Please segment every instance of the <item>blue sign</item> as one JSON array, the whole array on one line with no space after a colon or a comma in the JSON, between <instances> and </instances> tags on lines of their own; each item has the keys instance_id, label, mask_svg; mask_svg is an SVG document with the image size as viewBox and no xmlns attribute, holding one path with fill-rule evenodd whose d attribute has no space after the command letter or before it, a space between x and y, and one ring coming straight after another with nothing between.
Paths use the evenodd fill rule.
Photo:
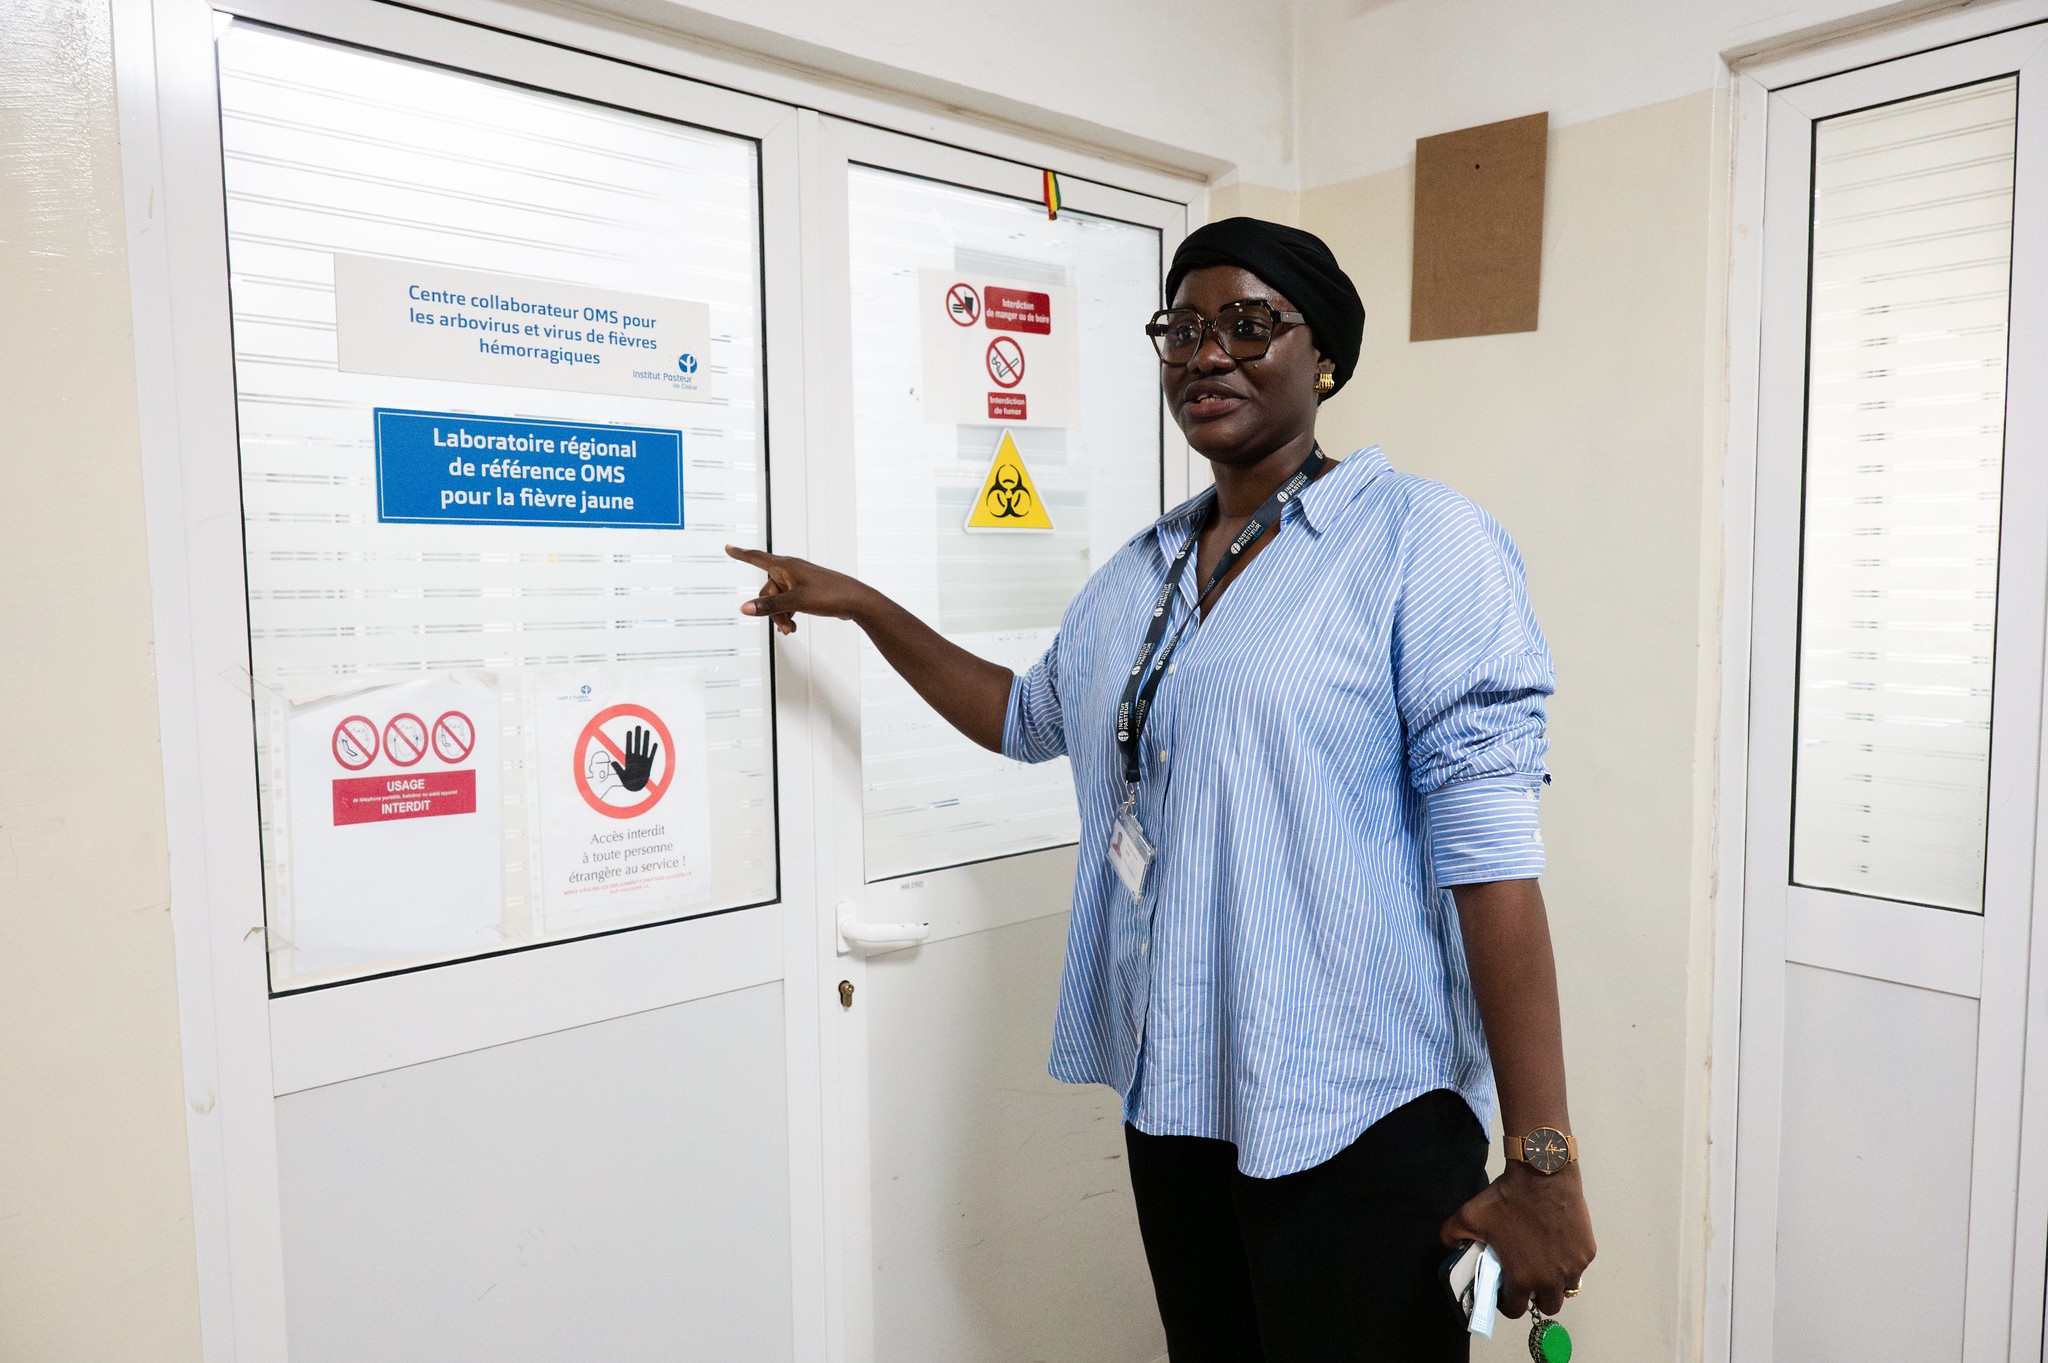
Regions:
<instances>
[{"instance_id":1,"label":"blue sign","mask_svg":"<svg viewBox=\"0 0 2048 1363\"><path fill-rule=\"evenodd\" d=\"M574 525L681 529L684 521L680 431L569 422L548 422L381 408L373 410L377 471L378 519L383 522L496 525Z\"/></svg>"}]
</instances>

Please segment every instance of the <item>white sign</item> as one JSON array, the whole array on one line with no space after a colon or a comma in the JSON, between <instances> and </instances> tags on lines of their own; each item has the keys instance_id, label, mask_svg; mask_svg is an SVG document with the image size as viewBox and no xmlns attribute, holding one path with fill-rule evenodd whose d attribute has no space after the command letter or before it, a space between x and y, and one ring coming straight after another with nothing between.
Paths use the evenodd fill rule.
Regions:
<instances>
[{"instance_id":1,"label":"white sign","mask_svg":"<svg viewBox=\"0 0 2048 1363\"><path fill-rule=\"evenodd\" d=\"M963 272L922 269L919 273L920 332L923 346L924 406L926 421L962 424L1063 427L1079 425L1076 295L1071 288Z\"/></svg>"},{"instance_id":2,"label":"white sign","mask_svg":"<svg viewBox=\"0 0 2048 1363\"><path fill-rule=\"evenodd\" d=\"M549 936L628 918L645 919L705 901L710 896L710 846L705 721L701 674L691 669L592 668L551 670L534 674L530 680L535 739L530 762L540 828L541 865L538 898L542 925Z\"/></svg>"},{"instance_id":3,"label":"white sign","mask_svg":"<svg viewBox=\"0 0 2048 1363\"><path fill-rule=\"evenodd\" d=\"M372 688L288 708L286 720L290 943L302 973L382 960L435 955L498 945L502 908L500 697L492 677L450 673L421 681Z\"/></svg>"},{"instance_id":4,"label":"white sign","mask_svg":"<svg viewBox=\"0 0 2048 1363\"><path fill-rule=\"evenodd\" d=\"M608 291L573 284L483 273L422 263L338 254L333 257L340 371L689 401L711 401L708 376L709 308L705 303Z\"/></svg>"}]
</instances>

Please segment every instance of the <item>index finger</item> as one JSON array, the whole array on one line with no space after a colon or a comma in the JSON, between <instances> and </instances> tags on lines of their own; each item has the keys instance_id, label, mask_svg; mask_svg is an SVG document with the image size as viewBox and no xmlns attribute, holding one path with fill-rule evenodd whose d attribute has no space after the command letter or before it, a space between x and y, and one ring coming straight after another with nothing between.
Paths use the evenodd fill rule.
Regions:
<instances>
[{"instance_id":1,"label":"index finger","mask_svg":"<svg viewBox=\"0 0 2048 1363\"><path fill-rule=\"evenodd\" d=\"M726 543L723 550L732 558L764 569L779 561L781 557L763 550L747 549Z\"/></svg>"}]
</instances>

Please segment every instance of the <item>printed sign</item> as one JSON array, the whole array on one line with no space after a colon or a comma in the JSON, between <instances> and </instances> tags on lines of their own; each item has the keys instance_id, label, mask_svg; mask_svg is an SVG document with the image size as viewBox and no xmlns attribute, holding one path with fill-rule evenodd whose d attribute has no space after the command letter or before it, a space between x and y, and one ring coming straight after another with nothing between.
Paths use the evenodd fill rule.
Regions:
<instances>
[{"instance_id":1,"label":"printed sign","mask_svg":"<svg viewBox=\"0 0 2048 1363\"><path fill-rule=\"evenodd\" d=\"M1048 510L1039 494L1011 433L1004 430L977 499L971 506L964 528L969 532L1008 531L1052 531L1055 527Z\"/></svg>"},{"instance_id":2,"label":"printed sign","mask_svg":"<svg viewBox=\"0 0 2048 1363\"><path fill-rule=\"evenodd\" d=\"M588 720L573 749L572 769L578 792L590 807L605 818L630 819L651 812L665 794L676 769L674 737L659 715L645 706L626 704L609 707Z\"/></svg>"},{"instance_id":3,"label":"printed sign","mask_svg":"<svg viewBox=\"0 0 2048 1363\"><path fill-rule=\"evenodd\" d=\"M331 745L336 761L346 770L359 771L369 766L376 756L380 747L375 724L365 716L353 714L336 725Z\"/></svg>"},{"instance_id":4,"label":"printed sign","mask_svg":"<svg viewBox=\"0 0 2048 1363\"><path fill-rule=\"evenodd\" d=\"M976 274L925 269L919 275L925 414L928 421L1061 427L1079 424L1078 352L1075 292L1064 286L1026 283Z\"/></svg>"},{"instance_id":5,"label":"printed sign","mask_svg":"<svg viewBox=\"0 0 2048 1363\"><path fill-rule=\"evenodd\" d=\"M1051 294L1044 292L995 286L984 286L986 325L992 329L1047 335L1051 333Z\"/></svg>"},{"instance_id":6,"label":"printed sign","mask_svg":"<svg viewBox=\"0 0 2048 1363\"><path fill-rule=\"evenodd\" d=\"M709 787L701 674L689 669L592 668L539 671L530 677L534 743L531 753L541 853L536 897L547 933L558 934L629 917L642 919L702 902L710 896Z\"/></svg>"},{"instance_id":7,"label":"printed sign","mask_svg":"<svg viewBox=\"0 0 2048 1363\"><path fill-rule=\"evenodd\" d=\"M531 421L379 408L373 410L379 521L487 525L567 525L683 529L682 438L680 431L583 423Z\"/></svg>"},{"instance_id":8,"label":"printed sign","mask_svg":"<svg viewBox=\"0 0 2048 1363\"><path fill-rule=\"evenodd\" d=\"M427 731L425 723L416 715L405 713L393 717L386 725L383 732L383 749L388 760L399 767L412 767L425 757L427 749Z\"/></svg>"},{"instance_id":9,"label":"printed sign","mask_svg":"<svg viewBox=\"0 0 2048 1363\"><path fill-rule=\"evenodd\" d=\"M425 680L371 689L286 708L285 834L290 917L286 937L308 960L397 959L495 945L502 913L501 762L497 687L484 674L446 674Z\"/></svg>"},{"instance_id":10,"label":"printed sign","mask_svg":"<svg viewBox=\"0 0 2048 1363\"><path fill-rule=\"evenodd\" d=\"M338 365L340 371L687 401L713 401L706 378L710 311L706 303L608 291L562 282L483 273L418 262L336 254L334 264Z\"/></svg>"},{"instance_id":11,"label":"printed sign","mask_svg":"<svg viewBox=\"0 0 2048 1363\"><path fill-rule=\"evenodd\" d=\"M1026 370L1026 361L1020 345L1011 337L997 337L989 343L985 356L985 365L991 382L1005 389L1014 389L1023 382Z\"/></svg>"},{"instance_id":12,"label":"printed sign","mask_svg":"<svg viewBox=\"0 0 2048 1363\"><path fill-rule=\"evenodd\" d=\"M460 711L449 711L437 718L432 729L431 739L434 751L441 760L453 764L466 759L474 747L475 731L473 722Z\"/></svg>"},{"instance_id":13,"label":"printed sign","mask_svg":"<svg viewBox=\"0 0 2048 1363\"><path fill-rule=\"evenodd\" d=\"M964 283L957 283L947 290L946 303L948 317L957 325L971 328L980 317L981 307L979 295L975 289Z\"/></svg>"},{"instance_id":14,"label":"printed sign","mask_svg":"<svg viewBox=\"0 0 2048 1363\"><path fill-rule=\"evenodd\" d=\"M333 821L336 826L472 813L476 812L475 770L464 770L335 780L333 784Z\"/></svg>"}]
</instances>

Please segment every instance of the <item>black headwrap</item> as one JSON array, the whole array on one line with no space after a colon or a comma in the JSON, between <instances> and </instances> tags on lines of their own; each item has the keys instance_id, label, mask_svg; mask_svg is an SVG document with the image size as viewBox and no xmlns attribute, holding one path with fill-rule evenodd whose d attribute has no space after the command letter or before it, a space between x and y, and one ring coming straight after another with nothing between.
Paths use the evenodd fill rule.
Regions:
<instances>
[{"instance_id":1,"label":"black headwrap","mask_svg":"<svg viewBox=\"0 0 2048 1363\"><path fill-rule=\"evenodd\" d=\"M1360 353L1365 310L1356 289L1326 244L1314 234L1292 227L1248 217L1233 217L1204 225L1185 237L1176 251L1164 285L1168 307L1180 283L1194 269L1228 264L1246 269L1285 296L1305 316L1319 354L1333 362L1337 390L1353 375Z\"/></svg>"}]
</instances>

